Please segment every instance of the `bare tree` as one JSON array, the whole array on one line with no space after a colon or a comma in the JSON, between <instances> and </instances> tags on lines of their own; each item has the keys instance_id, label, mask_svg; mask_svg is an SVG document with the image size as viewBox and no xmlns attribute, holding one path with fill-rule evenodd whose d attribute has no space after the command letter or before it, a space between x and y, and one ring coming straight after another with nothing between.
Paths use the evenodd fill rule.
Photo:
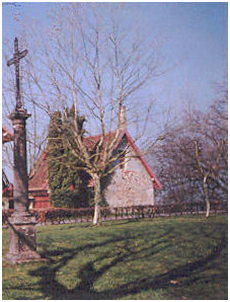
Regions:
<instances>
[{"instance_id":1,"label":"bare tree","mask_svg":"<svg viewBox=\"0 0 230 302\"><path fill-rule=\"evenodd\" d=\"M41 116L41 112L50 113L58 109L64 111L63 119L66 126L65 142L76 157L81 163L79 169L83 169L90 175L94 182L95 194L95 209L94 224L100 224L100 207L102 199L101 180L115 169L117 162L129 157L126 147L118 154L115 149L120 141L123 121L122 117L124 106L129 110L142 110L141 114L148 116L153 104L151 97L146 105L135 101L135 95L155 78L161 75L160 69L161 65L160 52L161 43L157 41L150 42L148 38L144 40L140 31L134 29L136 24L132 22L132 30L130 30L127 17L122 6L118 4L97 4L71 3L58 6L50 15L51 27L47 27L45 32L37 23L30 22L25 25L22 35L22 42L29 50L29 54L24 72L24 97L33 110L39 110ZM88 137L99 133L97 141L88 145L79 128L77 119L83 112L86 116L88 124L85 130ZM70 118L65 108L69 107L74 103L74 116ZM142 112L145 106L147 112Z\"/></svg>"},{"instance_id":2,"label":"bare tree","mask_svg":"<svg viewBox=\"0 0 230 302\"><path fill-rule=\"evenodd\" d=\"M228 162L228 154L227 141L228 137L227 124L227 92L226 85L222 84L219 88L217 96L205 113L201 111L194 110L186 112L183 120L180 125L171 129L159 147L155 149L159 170L160 179L164 184L164 190L162 198L166 203L177 202L200 201L204 200L206 204L206 216L209 217L211 205L212 201L221 200L227 203L228 179L228 174L227 170Z\"/></svg>"}]
</instances>

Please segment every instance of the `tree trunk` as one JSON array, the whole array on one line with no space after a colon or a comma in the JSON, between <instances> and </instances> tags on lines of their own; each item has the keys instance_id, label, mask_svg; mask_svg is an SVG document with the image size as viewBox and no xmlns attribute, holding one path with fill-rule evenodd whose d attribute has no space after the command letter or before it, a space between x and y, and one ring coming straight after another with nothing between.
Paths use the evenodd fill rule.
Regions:
<instances>
[{"instance_id":1,"label":"tree trunk","mask_svg":"<svg viewBox=\"0 0 230 302\"><path fill-rule=\"evenodd\" d=\"M94 215L93 224L99 226L101 225L101 211L100 207L102 199L101 192L101 188L100 177L97 175L95 175L93 179L94 179L95 186L94 189L95 196L94 197L94 202L95 206Z\"/></svg>"},{"instance_id":2,"label":"tree trunk","mask_svg":"<svg viewBox=\"0 0 230 302\"><path fill-rule=\"evenodd\" d=\"M207 181L208 174L207 173L204 177L203 182L203 190L205 195L206 209L206 217L208 218L210 214L210 202L208 194Z\"/></svg>"},{"instance_id":3,"label":"tree trunk","mask_svg":"<svg viewBox=\"0 0 230 302\"><path fill-rule=\"evenodd\" d=\"M204 194L205 195L206 209L206 217L208 218L210 214L210 202L209 198L208 193L207 179L209 175L209 172L205 172L202 166L201 160L200 160L199 156L198 141L196 140L194 140L195 154L198 166L200 172L203 177L202 185Z\"/></svg>"}]
</instances>

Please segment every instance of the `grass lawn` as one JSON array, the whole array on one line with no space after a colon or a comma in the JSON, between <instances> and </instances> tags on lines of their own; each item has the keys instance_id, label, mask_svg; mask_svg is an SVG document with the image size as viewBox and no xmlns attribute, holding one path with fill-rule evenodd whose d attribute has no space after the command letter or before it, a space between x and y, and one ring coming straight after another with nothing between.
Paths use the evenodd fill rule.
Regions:
<instances>
[{"instance_id":1,"label":"grass lawn","mask_svg":"<svg viewBox=\"0 0 230 302\"><path fill-rule=\"evenodd\" d=\"M227 299L228 272L227 257L227 215L219 215L206 219L202 216L188 216L169 218L162 218L134 221L122 221L104 222L102 227L93 227L88 223L65 225L37 227L38 251L49 260L49 262L12 265L3 261L3 289L3 299L30 299L34 300L43 299L67 299L91 299L95 300L106 299ZM3 258L8 250L8 231L3 229Z\"/></svg>"}]
</instances>

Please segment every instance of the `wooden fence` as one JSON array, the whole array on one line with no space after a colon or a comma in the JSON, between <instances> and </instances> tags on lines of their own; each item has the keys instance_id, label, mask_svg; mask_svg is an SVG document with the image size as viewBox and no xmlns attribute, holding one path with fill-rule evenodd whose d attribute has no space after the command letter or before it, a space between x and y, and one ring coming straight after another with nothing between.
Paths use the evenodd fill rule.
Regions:
<instances>
[{"instance_id":1,"label":"wooden fence","mask_svg":"<svg viewBox=\"0 0 230 302\"><path fill-rule=\"evenodd\" d=\"M183 204L157 205L155 206L143 206L121 207L111 208L105 207L101 208L101 212L102 220L133 219L138 219L160 217L167 217L191 214L204 214L206 209L205 204L201 203L185 203ZM30 210L30 212L34 214L39 224L58 224L84 222L89 222L93 220L94 212L94 208L92 207L90 208L80 208L76 209L62 208L45 209L35 210ZM211 213L220 213L228 211L228 207L227 203L216 202L211 205ZM2 224L6 225L9 217L13 214L13 210L2 210Z\"/></svg>"}]
</instances>

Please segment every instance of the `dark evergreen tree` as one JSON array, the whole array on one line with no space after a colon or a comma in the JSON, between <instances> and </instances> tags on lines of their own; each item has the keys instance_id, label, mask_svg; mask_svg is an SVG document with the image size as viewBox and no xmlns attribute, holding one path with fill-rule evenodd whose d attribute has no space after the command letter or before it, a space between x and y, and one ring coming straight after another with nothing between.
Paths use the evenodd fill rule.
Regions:
<instances>
[{"instance_id":1,"label":"dark evergreen tree","mask_svg":"<svg viewBox=\"0 0 230 302\"><path fill-rule=\"evenodd\" d=\"M88 187L87 189L88 175L79 169L80 164L66 143L65 138L69 133L68 129L69 123L73 122L74 114L74 106L70 110L66 108L64 122L62 121L61 112L56 112L52 115L49 128L48 141L48 179L50 191L50 199L52 204L56 207L70 207L72 208L88 206ZM82 138L84 133L83 129L84 117L77 117L78 128L82 133Z\"/></svg>"},{"instance_id":2,"label":"dark evergreen tree","mask_svg":"<svg viewBox=\"0 0 230 302\"><path fill-rule=\"evenodd\" d=\"M61 175L61 171L62 167L61 162L63 157L64 147L63 149L62 130L62 125L61 114L58 110L57 112L54 112L51 118L48 134L47 158L48 176L48 182L51 193L50 196L51 201L53 202L52 197L52 193L61 188L62 184Z\"/></svg>"}]
</instances>

